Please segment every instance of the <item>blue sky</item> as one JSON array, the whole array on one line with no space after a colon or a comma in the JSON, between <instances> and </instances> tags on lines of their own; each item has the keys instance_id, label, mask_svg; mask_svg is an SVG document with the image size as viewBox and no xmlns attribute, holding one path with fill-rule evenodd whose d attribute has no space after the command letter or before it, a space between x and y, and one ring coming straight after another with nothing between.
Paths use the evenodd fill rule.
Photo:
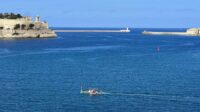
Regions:
<instances>
[{"instance_id":1,"label":"blue sky","mask_svg":"<svg viewBox=\"0 0 200 112\"><path fill-rule=\"evenodd\" d=\"M45 20L49 22L50 26L59 27L127 27L148 28L165 28L163 27L172 28L179 28L196 27L200 27L200 10L199 3L200 5L200 0L1 0L0 7L0 12L11 12L20 13L24 15L33 16L40 15L44 21Z\"/></svg>"}]
</instances>

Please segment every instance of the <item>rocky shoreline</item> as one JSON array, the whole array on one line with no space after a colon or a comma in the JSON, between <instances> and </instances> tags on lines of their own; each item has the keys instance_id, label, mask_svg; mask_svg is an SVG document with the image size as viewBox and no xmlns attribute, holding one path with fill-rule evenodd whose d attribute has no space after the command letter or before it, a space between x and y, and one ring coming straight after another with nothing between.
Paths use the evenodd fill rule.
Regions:
<instances>
[{"instance_id":1,"label":"rocky shoreline","mask_svg":"<svg viewBox=\"0 0 200 112\"><path fill-rule=\"evenodd\" d=\"M0 30L0 38L53 38L57 37L57 36L53 30Z\"/></svg>"}]
</instances>

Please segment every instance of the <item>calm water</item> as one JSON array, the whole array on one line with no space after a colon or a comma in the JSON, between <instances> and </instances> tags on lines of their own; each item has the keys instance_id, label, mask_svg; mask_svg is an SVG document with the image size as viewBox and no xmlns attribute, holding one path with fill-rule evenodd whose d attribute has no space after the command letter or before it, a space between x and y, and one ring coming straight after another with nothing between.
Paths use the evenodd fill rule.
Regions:
<instances>
[{"instance_id":1,"label":"calm water","mask_svg":"<svg viewBox=\"0 0 200 112\"><path fill-rule=\"evenodd\" d=\"M12 112L16 111L21 112L97 112L174 112L200 112L200 38L196 37L176 36L146 36L139 34L145 29L134 29L133 33L59 33L58 38L52 39L29 39L7 40L0 40L0 112ZM84 88L97 88L112 94L97 96L91 96L80 94L80 87L82 84ZM184 31L184 29L161 29L168 31ZM160 29L150 29L153 30L162 30Z\"/></svg>"}]
</instances>

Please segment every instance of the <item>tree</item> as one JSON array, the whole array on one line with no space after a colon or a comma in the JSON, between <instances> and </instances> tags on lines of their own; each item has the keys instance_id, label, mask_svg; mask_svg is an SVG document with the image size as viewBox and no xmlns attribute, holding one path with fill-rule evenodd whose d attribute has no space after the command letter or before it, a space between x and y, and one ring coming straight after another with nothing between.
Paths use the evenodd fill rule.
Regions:
<instances>
[{"instance_id":1,"label":"tree","mask_svg":"<svg viewBox=\"0 0 200 112\"><path fill-rule=\"evenodd\" d=\"M3 15L3 19L6 18L8 18L9 14L8 13L4 13Z\"/></svg>"},{"instance_id":2,"label":"tree","mask_svg":"<svg viewBox=\"0 0 200 112\"><path fill-rule=\"evenodd\" d=\"M24 25L23 23L21 26L22 29L25 29L26 27L25 23Z\"/></svg>"},{"instance_id":3,"label":"tree","mask_svg":"<svg viewBox=\"0 0 200 112\"><path fill-rule=\"evenodd\" d=\"M0 19L3 19L3 15L4 14L0 13Z\"/></svg>"},{"instance_id":4,"label":"tree","mask_svg":"<svg viewBox=\"0 0 200 112\"><path fill-rule=\"evenodd\" d=\"M18 19L19 18L21 18L23 17L19 14L17 14Z\"/></svg>"},{"instance_id":5,"label":"tree","mask_svg":"<svg viewBox=\"0 0 200 112\"><path fill-rule=\"evenodd\" d=\"M20 24L16 24L14 27L14 30L16 30L20 28Z\"/></svg>"},{"instance_id":6,"label":"tree","mask_svg":"<svg viewBox=\"0 0 200 112\"><path fill-rule=\"evenodd\" d=\"M21 18L23 17L19 14L9 13L3 13L5 14L0 13L0 19L16 19Z\"/></svg>"},{"instance_id":7,"label":"tree","mask_svg":"<svg viewBox=\"0 0 200 112\"><path fill-rule=\"evenodd\" d=\"M29 24L29 29L33 29L35 25L33 24Z\"/></svg>"}]
</instances>

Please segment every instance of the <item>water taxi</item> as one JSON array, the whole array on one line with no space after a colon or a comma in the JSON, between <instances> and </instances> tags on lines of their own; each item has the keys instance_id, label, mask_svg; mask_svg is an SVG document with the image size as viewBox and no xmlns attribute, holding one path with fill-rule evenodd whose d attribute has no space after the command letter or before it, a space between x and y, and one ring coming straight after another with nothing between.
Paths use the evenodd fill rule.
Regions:
<instances>
[{"instance_id":1,"label":"water taxi","mask_svg":"<svg viewBox=\"0 0 200 112\"><path fill-rule=\"evenodd\" d=\"M94 89L82 90L82 86L80 92L82 94L96 95L101 95L102 93L100 90L96 89Z\"/></svg>"}]
</instances>

